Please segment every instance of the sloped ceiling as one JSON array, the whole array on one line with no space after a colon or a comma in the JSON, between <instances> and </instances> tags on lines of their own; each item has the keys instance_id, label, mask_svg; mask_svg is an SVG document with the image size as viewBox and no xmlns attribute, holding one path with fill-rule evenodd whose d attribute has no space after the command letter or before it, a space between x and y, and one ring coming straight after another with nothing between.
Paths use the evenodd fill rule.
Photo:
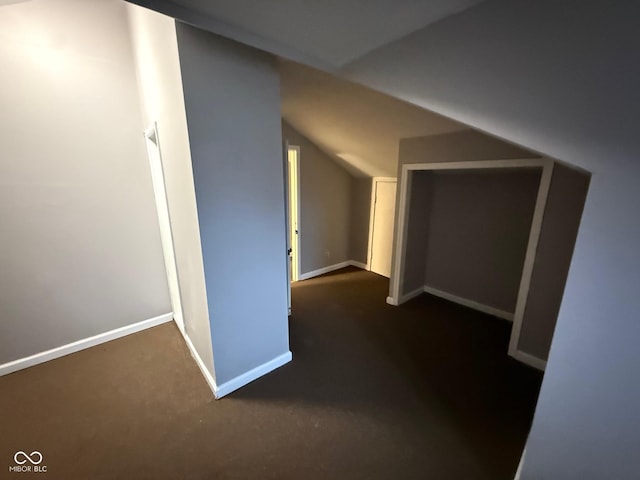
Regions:
<instances>
[{"instance_id":1,"label":"sloped ceiling","mask_svg":"<svg viewBox=\"0 0 640 480\"><path fill-rule=\"evenodd\" d=\"M279 67L281 78L282 112L283 119L356 176L396 176L398 144L400 138L437 134L466 129L463 125L428 111L359 85L293 62L281 61Z\"/></svg>"},{"instance_id":2,"label":"sloped ceiling","mask_svg":"<svg viewBox=\"0 0 640 480\"><path fill-rule=\"evenodd\" d=\"M190 11L209 18L206 25L198 25L218 33L289 58L296 58L278 51L279 47L300 52L304 56L331 67L338 67L368 52L481 2L482 0L363 0L325 0L321 1L273 0L132 0L136 3L179 17L181 12ZM265 45L259 45L261 39Z\"/></svg>"},{"instance_id":3,"label":"sloped ceiling","mask_svg":"<svg viewBox=\"0 0 640 480\"><path fill-rule=\"evenodd\" d=\"M344 77L343 70L360 58L410 34L479 4L484 0L344 0L305 1L290 0L128 0L134 3L156 10L196 26L271 53L284 59L280 64L283 117L287 122L355 175L364 176L396 176L398 142L400 138L444 133L464 129L463 125L402 101L324 72L332 72Z\"/></svg>"}]
</instances>

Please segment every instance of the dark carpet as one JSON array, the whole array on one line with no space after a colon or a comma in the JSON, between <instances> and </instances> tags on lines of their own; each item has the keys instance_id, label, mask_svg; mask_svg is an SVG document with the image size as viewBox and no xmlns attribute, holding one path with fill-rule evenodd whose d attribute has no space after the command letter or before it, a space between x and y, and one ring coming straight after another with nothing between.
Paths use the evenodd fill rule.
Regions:
<instances>
[{"instance_id":1,"label":"dark carpet","mask_svg":"<svg viewBox=\"0 0 640 480\"><path fill-rule=\"evenodd\" d=\"M424 294L399 308L385 305L389 281L369 272L347 269L294 285L290 325L293 362L216 402L213 398L174 324L167 324L0 378L0 478L83 479L445 479L513 479L531 422L542 375L510 359L506 354L511 324ZM15 451L41 451L48 473L8 473Z\"/></svg>"}]
</instances>

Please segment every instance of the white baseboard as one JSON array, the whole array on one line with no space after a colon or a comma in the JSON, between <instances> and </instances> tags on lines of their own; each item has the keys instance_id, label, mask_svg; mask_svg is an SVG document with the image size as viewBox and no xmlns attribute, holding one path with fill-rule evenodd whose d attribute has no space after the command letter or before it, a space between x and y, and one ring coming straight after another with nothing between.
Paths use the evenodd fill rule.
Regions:
<instances>
[{"instance_id":1,"label":"white baseboard","mask_svg":"<svg viewBox=\"0 0 640 480\"><path fill-rule=\"evenodd\" d=\"M368 270L368 268L366 264L364 263L352 260L351 259L348 263L352 266L365 270Z\"/></svg>"},{"instance_id":2,"label":"white baseboard","mask_svg":"<svg viewBox=\"0 0 640 480\"><path fill-rule=\"evenodd\" d=\"M153 318L122 327L45 351L0 365L0 376L5 375L33 366L64 356L119 338L165 323L173 320L173 313L171 312Z\"/></svg>"},{"instance_id":3,"label":"white baseboard","mask_svg":"<svg viewBox=\"0 0 640 480\"><path fill-rule=\"evenodd\" d=\"M472 300L466 299L450 293L427 286L424 286L424 292L434 295L453 302L506 320L513 321L514 317L513 313L498 309Z\"/></svg>"},{"instance_id":4,"label":"white baseboard","mask_svg":"<svg viewBox=\"0 0 640 480\"><path fill-rule=\"evenodd\" d=\"M189 349L191 354L204 377L215 398L219 399L255 380L292 360L292 355L290 351L283 354L218 386L214 377L209 371L194 346L188 335L184 335L185 341Z\"/></svg>"},{"instance_id":5,"label":"white baseboard","mask_svg":"<svg viewBox=\"0 0 640 480\"><path fill-rule=\"evenodd\" d=\"M185 340L186 344L189 349L191 354L205 379L214 396L216 396L217 386L214 378L211 372L207 368L188 335L184 334L183 336Z\"/></svg>"},{"instance_id":6,"label":"white baseboard","mask_svg":"<svg viewBox=\"0 0 640 480\"><path fill-rule=\"evenodd\" d=\"M398 302L399 305L404 303L424 293L424 289L425 288L421 287L419 288L414 290L401 296Z\"/></svg>"},{"instance_id":7,"label":"white baseboard","mask_svg":"<svg viewBox=\"0 0 640 480\"><path fill-rule=\"evenodd\" d=\"M350 261L346 261L318 269L310 272L304 273L299 276L299 280L305 280L325 274L351 265Z\"/></svg>"},{"instance_id":8,"label":"white baseboard","mask_svg":"<svg viewBox=\"0 0 640 480\"><path fill-rule=\"evenodd\" d=\"M289 351L285 353L228 381L216 387L215 392L215 397L218 399L238 389L289 362L292 360L292 353Z\"/></svg>"},{"instance_id":9,"label":"white baseboard","mask_svg":"<svg viewBox=\"0 0 640 480\"><path fill-rule=\"evenodd\" d=\"M419 288L401 296L398 300L390 296L387 297L386 302L387 303L394 306L398 306L424 293L424 287L419 287Z\"/></svg>"},{"instance_id":10,"label":"white baseboard","mask_svg":"<svg viewBox=\"0 0 640 480\"><path fill-rule=\"evenodd\" d=\"M367 265L364 263L352 260L345 261L302 274L299 276L299 280L305 280L319 276L337 270L350 266L353 266L364 270L368 270Z\"/></svg>"}]
</instances>

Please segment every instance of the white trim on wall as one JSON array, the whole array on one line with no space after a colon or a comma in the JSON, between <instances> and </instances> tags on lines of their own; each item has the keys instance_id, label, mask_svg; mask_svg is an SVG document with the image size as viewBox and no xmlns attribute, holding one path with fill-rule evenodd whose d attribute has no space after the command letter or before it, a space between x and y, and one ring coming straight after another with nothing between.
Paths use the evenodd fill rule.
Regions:
<instances>
[{"instance_id":1,"label":"white trim on wall","mask_svg":"<svg viewBox=\"0 0 640 480\"><path fill-rule=\"evenodd\" d=\"M397 302L391 295L387 297L386 302L391 305L396 306L400 305L424 293L427 293L481 312L513 322L514 314L503 310L468 299L425 285L410 292L403 294Z\"/></svg>"},{"instance_id":2,"label":"white trim on wall","mask_svg":"<svg viewBox=\"0 0 640 480\"><path fill-rule=\"evenodd\" d=\"M150 328L169 322L173 320L173 313L169 312L149 319L86 338L29 356L0 365L0 376L5 375L61 357L116 339Z\"/></svg>"},{"instance_id":3,"label":"white trim on wall","mask_svg":"<svg viewBox=\"0 0 640 480\"><path fill-rule=\"evenodd\" d=\"M410 292L403 294L399 300L398 305L406 302L424 293L424 287L420 287Z\"/></svg>"},{"instance_id":4,"label":"white trim on wall","mask_svg":"<svg viewBox=\"0 0 640 480\"><path fill-rule=\"evenodd\" d=\"M528 243L517 300L513 326L510 339L508 353L513 357L525 363L541 370L546 367L546 361L533 356L519 350L519 339L527 303L538 243L542 227L545 209L550 188L553 169L553 162L549 162L549 165L544 166L539 188Z\"/></svg>"},{"instance_id":5,"label":"white trim on wall","mask_svg":"<svg viewBox=\"0 0 640 480\"><path fill-rule=\"evenodd\" d=\"M371 181L370 206L370 216L368 232L368 242L367 251L366 266L366 270L370 271L371 257L371 250L373 238L373 231L375 200L376 191L375 190L376 187L375 180L376 177L373 177Z\"/></svg>"},{"instance_id":6,"label":"white trim on wall","mask_svg":"<svg viewBox=\"0 0 640 480\"><path fill-rule=\"evenodd\" d=\"M487 314L510 321L514 321L514 314L510 312L506 311L468 299L428 286L425 285L423 289L424 292L444 299Z\"/></svg>"},{"instance_id":7,"label":"white trim on wall","mask_svg":"<svg viewBox=\"0 0 640 480\"><path fill-rule=\"evenodd\" d=\"M509 355L529 365L542 370L547 362L518 350L518 342L525 310L534 261L550 184L553 167L553 160L545 158L539 159L520 159L456 162L406 164L402 165L400 177L400 192L397 198L399 204L395 235L395 248L393 252L393 267L390 283L390 294L386 302L392 305L399 305L405 302L416 291L402 294L406 255L406 234L408 226L409 195L411 191L412 173L416 171L496 169L531 168L542 168L542 174L536 202L520 285L516 307L513 317L513 325L509 348Z\"/></svg>"},{"instance_id":8,"label":"white trim on wall","mask_svg":"<svg viewBox=\"0 0 640 480\"><path fill-rule=\"evenodd\" d=\"M173 227L167 194L162 154L157 126L155 120L144 132L145 141L151 177L153 186L154 198L159 228L165 268L171 304L173 311L173 317L180 331L184 334L186 330L183 312L181 288L179 278L173 235Z\"/></svg>"},{"instance_id":9,"label":"white trim on wall","mask_svg":"<svg viewBox=\"0 0 640 480\"><path fill-rule=\"evenodd\" d=\"M397 228L395 233L396 237L392 254L392 272L390 280L390 296L393 300L387 303L398 306L401 302L401 287L403 286L404 264L406 245L405 239L408 226L408 192L410 192L412 187L412 175L408 175L411 169L404 164L401 171L400 186L400 191L397 195L397 202L399 202L398 217L395 222Z\"/></svg>"},{"instance_id":10,"label":"white trim on wall","mask_svg":"<svg viewBox=\"0 0 640 480\"><path fill-rule=\"evenodd\" d=\"M299 280L305 280L309 279L337 270L350 266L352 266L363 269L367 270L366 265L360 262L355 261L351 260L346 261L342 262L325 267L305 273L300 275Z\"/></svg>"},{"instance_id":11,"label":"white trim on wall","mask_svg":"<svg viewBox=\"0 0 640 480\"><path fill-rule=\"evenodd\" d=\"M218 386L212 373L207 368L188 335L183 335L186 344L192 356L204 377L206 382L213 394L215 399L219 399L246 385L251 382L276 369L292 360L292 353L288 351L271 360L260 365Z\"/></svg>"},{"instance_id":12,"label":"white trim on wall","mask_svg":"<svg viewBox=\"0 0 640 480\"><path fill-rule=\"evenodd\" d=\"M339 269L344 268L350 265L349 261L342 262L325 267L301 274L299 277L299 280L305 280L325 274Z\"/></svg>"},{"instance_id":13,"label":"white trim on wall","mask_svg":"<svg viewBox=\"0 0 640 480\"><path fill-rule=\"evenodd\" d=\"M251 382L284 365L292 360L292 353L288 351L273 359L258 366L216 387L214 394L216 399L219 399L246 385Z\"/></svg>"},{"instance_id":14,"label":"white trim on wall","mask_svg":"<svg viewBox=\"0 0 640 480\"><path fill-rule=\"evenodd\" d=\"M207 368L204 362L197 351L191 340L187 333L183 334L186 344L192 356L204 377L207 384L215 397L217 388L215 379L212 374Z\"/></svg>"},{"instance_id":15,"label":"white trim on wall","mask_svg":"<svg viewBox=\"0 0 640 480\"><path fill-rule=\"evenodd\" d=\"M184 335L185 342L191 354L205 379L215 398L219 399L227 395L251 382L289 362L292 360L292 353L289 351L234 378L218 386L214 377L205 366L204 362L198 353L188 335Z\"/></svg>"},{"instance_id":16,"label":"white trim on wall","mask_svg":"<svg viewBox=\"0 0 640 480\"><path fill-rule=\"evenodd\" d=\"M360 262L352 260L351 259L348 263L352 266L365 270L368 270L367 265L367 264Z\"/></svg>"},{"instance_id":17,"label":"white trim on wall","mask_svg":"<svg viewBox=\"0 0 640 480\"><path fill-rule=\"evenodd\" d=\"M386 299L386 303L393 306L398 306L399 304L393 297L389 296L387 296Z\"/></svg>"}]
</instances>

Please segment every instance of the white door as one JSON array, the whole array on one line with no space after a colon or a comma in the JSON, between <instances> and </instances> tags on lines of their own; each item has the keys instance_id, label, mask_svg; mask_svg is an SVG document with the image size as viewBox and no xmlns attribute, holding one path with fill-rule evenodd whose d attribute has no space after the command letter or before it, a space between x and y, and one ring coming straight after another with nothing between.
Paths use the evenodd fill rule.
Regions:
<instances>
[{"instance_id":1,"label":"white door","mask_svg":"<svg viewBox=\"0 0 640 480\"><path fill-rule=\"evenodd\" d=\"M185 329L175 254L172 234L170 217L166 195L164 175L159 147L157 130L155 124L145 131L145 137L150 166L157 213L159 222L162 247L171 303L173 311L174 320L181 332L185 335Z\"/></svg>"},{"instance_id":2,"label":"white door","mask_svg":"<svg viewBox=\"0 0 640 480\"><path fill-rule=\"evenodd\" d=\"M370 256L370 271L390 278L395 209L396 189L396 180L376 180L374 183L374 197L371 247Z\"/></svg>"}]
</instances>

